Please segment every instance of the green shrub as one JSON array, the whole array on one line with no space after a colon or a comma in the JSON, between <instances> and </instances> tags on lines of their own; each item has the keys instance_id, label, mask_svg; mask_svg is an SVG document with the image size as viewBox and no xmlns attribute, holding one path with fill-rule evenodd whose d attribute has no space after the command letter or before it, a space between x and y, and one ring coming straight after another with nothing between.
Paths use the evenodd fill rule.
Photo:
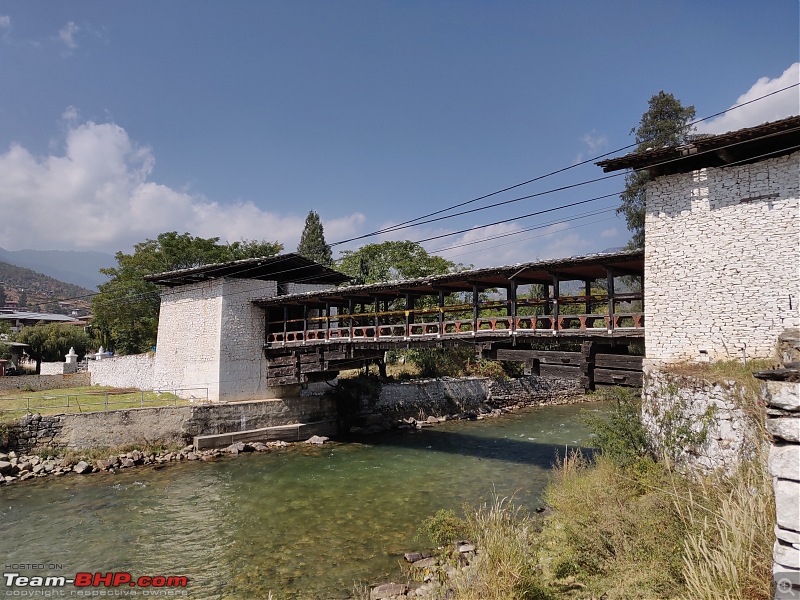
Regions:
<instances>
[{"instance_id":1,"label":"green shrub","mask_svg":"<svg viewBox=\"0 0 800 600\"><path fill-rule=\"evenodd\" d=\"M615 388L604 395L615 400L615 405L606 417L599 416L583 412L583 419L593 432L597 446L602 454L621 467L629 467L635 465L643 460L647 461L652 459L652 449L641 420L640 402L631 391L621 388Z\"/></svg>"},{"instance_id":2,"label":"green shrub","mask_svg":"<svg viewBox=\"0 0 800 600\"><path fill-rule=\"evenodd\" d=\"M451 546L457 541L465 538L467 534L467 524L465 520L458 518L452 510L438 510L433 516L424 519L420 527L420 535L426 535L435 548L445 548Z\"/></svg>"}]
</instances>

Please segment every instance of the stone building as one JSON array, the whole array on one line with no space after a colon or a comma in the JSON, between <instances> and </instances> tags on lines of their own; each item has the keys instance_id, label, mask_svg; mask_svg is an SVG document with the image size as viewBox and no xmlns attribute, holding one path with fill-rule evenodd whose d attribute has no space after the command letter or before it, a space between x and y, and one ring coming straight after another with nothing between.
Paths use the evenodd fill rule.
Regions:
<instances>
[{"instance_id":1,"label":"stone building","mask_svg":"<svg viewBox=\"0 0 800 600\"><path fill-rule=\"evenodd\" d=\"M162 293L152 389L185 390L182 394L204 395L207 390L209 400L239 401L275 397L266 386L266 362L264 354L265 316L264 310L252 303L253 299L325 289L348 280L347 276L296 254L285 254L273 257L241 260L158 274L146 278L166 288Z\"/></svg>"},{"instance_id":2,"label":"stone building","mask_svg":"<svg viewBox=\"0 0 800 600\"><path fill-rule=\"evenodd\" d=\"M786 329L799 327L800 269L800 116L790 118L720 135L704 137L684 145L631 154L598 163L606 172L624 169L646 170L652 176L647 188L645 231L645 311L647 359L657 364L691 360L721 360L748 357L773 357L778 337Z\"/></svg>"},{"instance_id":3,"label":"stone building","mask_svg":"<svg viewBox=\"0 0 800 600\"><path fill-rule=\"evenodd\" d=\"M752 421L752 404L759 400L767 403L766 429L771 436L768 467L774 483L776 512L773 572L779 599L800 596L800 380L797 358L800 354L800 192L800 117L794 117L716 136L702 137L688 144L649 151L599 163L607 172L622 169L646 170L651 175L646 192L645 247L645 381L643 389L643 421L657 447L663 449L669 439L682 439L676 458L701 469L729 468L744 456L758 451L763 439L757 432L764 424ZM761 399L754 399L733 382L680 375L673 364L752 358L781 358L788 368L758 374L765 379L781 379L765 386ZM676 419L685 437L674 437Z\"/></svg>"}]
</instances>

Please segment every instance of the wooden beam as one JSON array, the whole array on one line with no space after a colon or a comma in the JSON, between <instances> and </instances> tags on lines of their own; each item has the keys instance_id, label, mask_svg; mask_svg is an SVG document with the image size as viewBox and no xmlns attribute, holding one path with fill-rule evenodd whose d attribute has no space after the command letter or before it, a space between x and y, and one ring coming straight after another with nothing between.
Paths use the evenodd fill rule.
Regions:
<instances>
[{"instance_id":1,"label":"wooden beam","mask_svg":"<svg viewBox=\"0 0 800 600\"><path fill-rule=\"evenodd\" d=\"M553 318L553 329L555 333L559 330L559 321L560 287L560 280L558 274L552 274L553 284L553 295L554 297L552 314Z\"/></svg>"},{"instance_id":2,"label":"wooden beam","mask_svg":"<svg viewBox=\"0 0 800 600\"><path fill-rule=\"evenodd\" d=\"M614 272L608 267L606 267L607 277L608 310L609 321L608 324L608 331L613 331L614 327L614 317L615 302L614 295Z\"/></svg>"}]
</instances>

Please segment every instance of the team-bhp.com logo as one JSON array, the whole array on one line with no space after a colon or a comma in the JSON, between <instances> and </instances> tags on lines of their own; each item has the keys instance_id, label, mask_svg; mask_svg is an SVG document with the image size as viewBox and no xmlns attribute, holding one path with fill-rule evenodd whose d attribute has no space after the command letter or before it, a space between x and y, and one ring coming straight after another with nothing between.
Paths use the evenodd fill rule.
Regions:
<instances>
[{"instance_id":1,"label":"team-bhp.com logo","mask_svg":"<svg viewBox=\"0 0 800 600\"><path fill-rule=\"evenodd\" d=\"M117 588L121 587L154 588L185 588L188 583L188 578L184 576L143 576L135 578L128 572L117 572L99 573L79 572L72 578L61 576L30 576L17 573L3 573L7 588L62 588L72 584L78 588Z\"/></svg>"}]
</instances>

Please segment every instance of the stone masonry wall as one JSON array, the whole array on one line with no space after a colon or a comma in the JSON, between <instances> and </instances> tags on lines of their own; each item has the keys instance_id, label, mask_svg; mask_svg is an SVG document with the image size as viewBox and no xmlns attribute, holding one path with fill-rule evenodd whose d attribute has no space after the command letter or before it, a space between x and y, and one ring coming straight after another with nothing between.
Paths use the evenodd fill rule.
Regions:
<instances>
[{"instance_id":1,"label":"stone masonry wall","mask_svg":"<svg viewBox=\"0 0 800 600\"><path fill-rule=\"evenodd\" d=\"M757 406L748 411L748 403L754 402L741 387L733 382L711 382L698 377L662 371L645 364L645 374L642 392L642 421L656 449L675 463L702 471L721 469L732 472L743 459L753 456L761 440L755 416Z\"/></svg>"},{"instance_id":2,"label":"stone masonry wall","mask_svg":"<svg viewBox=\"0 0 800 600\"><path fill-rule=\"evenodd\" d=\"M90 385L90 379L89 374L84 372L64 375L42 375L10 376L0 378L0 393L4 390L19 390L36 391L77 387L82 387Z\"/></svg>"},{"instance_id":3,"label":"stone masonry wall","mask_svg":"<svg viewBox=\"0 0 800 600\"><path fill-rule=\"evenodd\" d=\"M768 357L773 356L775 341L782 330L800 325L798 306L800 302L800 216L799 185L800 151L747 165L703 169L692 173L663 176L648 184L645 235L645 313L647 358L669 362L696 359L703 349L711 360L740 358L744 349L748 357Z\"/></svg>"},{"instance_id":4,"label":"stone masonry wall","mask_svg":"<svg viewBox=\"0 0 800 600\"><path fill-rule=\"evenodd\" d=\"M91 384L123 388L137 388L143 390L154 390L155 356L151 353L114 357L98 360L88 361L88 369L91 379Z\"/></svg>"},{"instance_id":5,"label":"stone masonry wall","mask_svg":"<svg viewBox=\"0 0 800 600\"><path fill-rule=\"evenodd\" d=\"M535 375L509 380L496 380L484 378L452 379L440 379L417 382L382 384L376 397L362 399L362 409L393 419L427 416L439 416L478 411L483 404L496 409L521 403L529 405L562 404L580 401L583 397L583 388L575 381L553 378L542 378Z\"/></svg>"},{"instance_id":6,"label":"stone masonry wall","mask_svg":"<svg viewBox=\"0 0 800 600\"><path fill-rule=\"evenodd\" d=\"M77 372L77 363L55 362L42 362L40 365L40 375L58 375L69 374Z\"/></svg>"},{"instance_id":7,"label":"stone masonry wall","mask_svg":"<svg viewBox=\"0 0 800 600\"><path fill-rule=\"evenodd\" d=\"M197 435L236 432L279 425L319 421L336 418L335 403L328 397L315 397L210 405L142 408L101 412L44 416L37 414L28 415L9 427L9 448L26 452L45 447L85 449L160 442L168 444L187 444Z\"/></svg>"}]
</instances>

